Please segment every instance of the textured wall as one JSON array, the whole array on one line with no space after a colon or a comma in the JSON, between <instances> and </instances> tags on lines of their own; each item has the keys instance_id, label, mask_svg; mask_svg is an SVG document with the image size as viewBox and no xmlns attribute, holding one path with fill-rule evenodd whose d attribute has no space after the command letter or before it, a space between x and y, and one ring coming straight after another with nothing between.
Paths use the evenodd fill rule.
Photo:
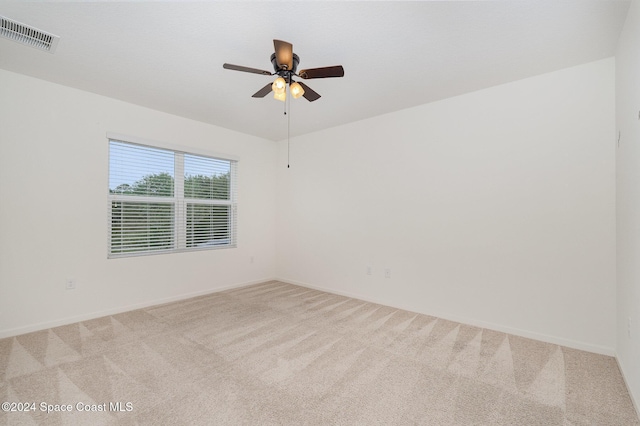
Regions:
<instances>
[{"instance_id":1,"label":"textured wall","mask_svg":"<svg viewBox=\"0 0 640 426\"><path fill-rule=\"evenodd\" d=\"M291 169L286 168L286 142L281 143L278 177L278 278L434 315L612 355L615 347L615 141L614 58L610 58L291 139Z\"/></svg>"},{"instance_id":2,"label":"textured wall","mask_svg":"<svg viewBox=\"0 0 640 426\"><path fill-rule=\"evenodd\" d=\"M640 410L640 264L638 260L640 256L640 71L640 1L633 0L619 43L616 58L616 103L617 125L620 136L620 141L617 151L617 252L618 312L617 355L631 392L636 402L636 408Z\"/></svg>"},{"instance_id":3,"label":"textured wall","mask_svg":"<svg viewBox=\"0 0 640 426\"><path fill-rule=\"evenodd\" d=\"M265 140L5 71L0 71L0 337L130 308L212 291L225 287L268 279L274 276L275 180L276 144ZM107 224L108 150L107 131L189 147L204 152L215 152L239 157L239 236L237 249L208 251L107 260ZM65 290L66 278L76 278L77 290Z\"/></svg>"}]
</instances>

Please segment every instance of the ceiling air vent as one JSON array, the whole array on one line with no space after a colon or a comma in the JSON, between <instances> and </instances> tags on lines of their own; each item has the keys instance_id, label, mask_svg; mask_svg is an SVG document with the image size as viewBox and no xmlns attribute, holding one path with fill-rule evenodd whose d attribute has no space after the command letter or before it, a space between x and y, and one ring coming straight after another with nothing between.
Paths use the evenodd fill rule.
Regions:
<instances>
[{"instance_id":1,"label":"ceiling air vent","mask_svg":"<svg viewBox=\"0 0 640 426\"><path fill-rule=\"evenodd\" d=\"M47 52L52 53L54 52L60 37L26 25L0 15L0 36Z\"/></svg>"}]
</instances>

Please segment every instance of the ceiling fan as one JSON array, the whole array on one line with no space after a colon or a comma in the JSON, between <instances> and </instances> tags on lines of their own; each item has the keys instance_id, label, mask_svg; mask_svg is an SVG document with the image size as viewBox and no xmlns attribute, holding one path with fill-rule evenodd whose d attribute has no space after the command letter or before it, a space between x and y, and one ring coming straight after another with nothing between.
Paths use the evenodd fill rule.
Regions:
<instances>
[{"instance_id":1,"label":"ceiling fan","mask_svg":"<svg viewBox=\"0 0 640 426\"><path fill-rule=\"evenodd\" d=\"M273 83L269 83L252 95L255 98L263 98L272 91L274 92L274 98L283 101L286 99L286 86L289 85L289 90L292 97L296 99L302 96L306 99L311 102L320 98L321 96L304 83L294 81L293 77L299 77L303 79L309 79L335 77L344 77L344 68L340 65L302 70L296 73L300 59L293 51L293 47L291 43L279 40L273 40L275 49L275 53L271 54L271 62L274 68L274 72L225 63L223 65L224 69L246 72L265 75L279 75Z\"/></svg>"}]
</instances>

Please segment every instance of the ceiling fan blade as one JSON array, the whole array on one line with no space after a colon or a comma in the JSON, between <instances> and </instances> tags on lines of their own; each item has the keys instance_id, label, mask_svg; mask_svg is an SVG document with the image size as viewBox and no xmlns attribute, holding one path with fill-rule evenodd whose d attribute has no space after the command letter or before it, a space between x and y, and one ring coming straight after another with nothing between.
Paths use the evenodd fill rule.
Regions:
<instances>
[{"instance_id":1,"label":"ceiling fan blade","mask_svg":"<svg viewBox=\"0 0 640 426\"><path fill-rule=\"evenodd\" d=\"M276 62L279 68L284 68L286 65L286 69L291 70L293 69L293 48L291 43L284 41L273 39L274 43L276 58Z\"/></svg>"},{"instance_id":2,"label":"ceiling fan blade","mask_svg":"<svg viewBox=\"0 0 640 426\"><path fill-rule=\"evenodd\" d=\"M264 97L272 91L272 84L274 84L270 82L257 92L256 93L252 95L252 97L257 98L262 98Z\"/></svg>"},{"instance_id":3,"label":"ceiling fan blade","mask_svg":"<svg viewBox=\"0 0 640 426\"><path fill-rule=\"evenodd\" d=\"M252 73L266 75L272 75L272 73L268 71L253 68L242 66L224 63L223 66L224 69L234 70L239 71Z\"/></svg>"},{"instance_id":4,"label":"ceiling fan blade","mask_svg":"<svg viewBox=\"0 0 640 426\"><path fill-rule=\"evenodd\" d=\"M344 77L344 68L340 65L335 66L318 68L302 70L299 72L299 76L304 79L326 78L331 77Z\"/></svg>"},{"instance_id":5,"label":"ceiling fan blade","mask_svg":"<svg viewBox=\"0 0 640 426\"><path fill-rule=\"evenodd\" d=\"M297 82L303 87L304 91L303 97L309 101L312 102L320 98L322 96L320 95L305 84L299 81Z\"/></svg>"}]
</instances>

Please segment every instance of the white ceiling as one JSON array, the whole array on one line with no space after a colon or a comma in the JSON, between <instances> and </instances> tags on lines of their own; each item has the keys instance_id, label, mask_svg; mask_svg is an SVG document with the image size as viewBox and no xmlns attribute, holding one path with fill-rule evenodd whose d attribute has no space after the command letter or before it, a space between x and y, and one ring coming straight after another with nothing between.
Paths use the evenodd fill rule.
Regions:
<instances>
[{"instance_id":1,"label":"white ceiling","mask_svg":"<svg viewBox=\"0 0 640 426\"><path fill-rule=\"evenodd\" d=\"M612 56L630 2L609 0L419 1L387 1L205 2L169 1L113 2L62 1L36 2L0 1L0 14L62 37L54 55L0 38L0 68L277 141L286 138L287 127L283 112L284 104L271 98L255 99L250 96L274 78L222 69L224 62L272 71L273 38L289 41L300 58L300 69L342 64L346 77L304 81L323 97L312 103L301 98L291 102L291 136L299 135L591 61Z\"/></svg>"}]
</instances>

